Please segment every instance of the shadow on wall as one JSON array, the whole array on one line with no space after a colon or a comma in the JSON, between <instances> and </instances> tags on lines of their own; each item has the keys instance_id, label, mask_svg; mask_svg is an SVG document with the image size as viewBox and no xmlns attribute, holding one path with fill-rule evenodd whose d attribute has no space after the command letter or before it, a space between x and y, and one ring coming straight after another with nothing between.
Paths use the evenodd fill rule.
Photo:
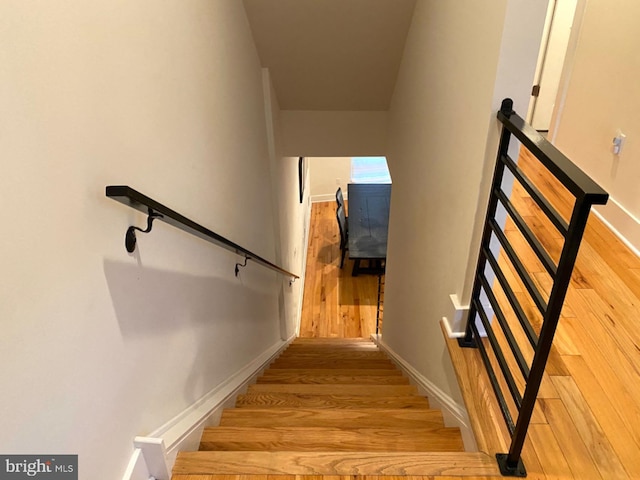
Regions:
<instances>
[{"instance_id":1,"label":"shadow on wall","mask_svg":"<svg viewBox=\"0 0 640 480\"><path fill-rule=\"evenodd\" d=\"M133 362L130 381L144 386L132 385L133 390L144 390L146 398L161 411L165 408L164 418L175 414L186 404L193 403L281 339L278 306L279 284L270 273L242 271L238 279L232 275L225 278L196 276L144 267L134 264L104 260L104 271L127 359ZM163 403L181 403L173 408ZM157 426L158 419L150 420L153 426ZM182 399L168 400L168 396ZM242 274L247 276L247 281L243 281ZM251 283L260 287L253 289Z\"/></svg>"}]
</instances>

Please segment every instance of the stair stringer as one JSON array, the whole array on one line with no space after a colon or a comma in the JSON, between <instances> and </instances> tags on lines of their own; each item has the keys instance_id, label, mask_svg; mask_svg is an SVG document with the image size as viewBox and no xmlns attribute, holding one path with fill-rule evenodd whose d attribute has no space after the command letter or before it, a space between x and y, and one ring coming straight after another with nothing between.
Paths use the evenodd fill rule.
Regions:
<instances>
[{"instance_id":1,"label":"stair stringer","mask_svg":"<svg viewBox=\"0 0 640 480\"><path fill-rule=\"evenodd\" d=\"M458 403L450 396L444 392L427 378L420 373L408 362L383 341L381 334L372 334L371 339L379 348L385 352L396 365L410 380L418 389L421 394L427 396L432 404L432 408L441 409L446 427L459 427L465 449L468 452L477 452L478 448L473 431L470 425L470 420L466 408Z\"/></svg>"}]
</instances>

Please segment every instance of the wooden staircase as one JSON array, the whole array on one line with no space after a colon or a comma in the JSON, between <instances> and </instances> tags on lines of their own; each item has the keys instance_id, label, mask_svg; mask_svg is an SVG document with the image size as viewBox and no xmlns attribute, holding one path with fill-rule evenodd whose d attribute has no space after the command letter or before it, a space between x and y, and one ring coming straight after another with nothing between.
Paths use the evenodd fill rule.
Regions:
<instances>
[{"instance_id":1,"label":"wooden staircase","mask_svg":"<svg viewBox=\"0 0 640 480\"><path fill-rule=\"evenodd\" d=\"M223 412L219 426L205 429L198 452L179 452L173 471L173 480L229 480L229 475L246 477L270 475L401 475L449 476L496 475L495 460L482 452L465 452L459 430L455 428L445 427L441 412L430 408L428 399L418 395L417 390L373 343L364 339L299 339L295 340L245 394L238 397L236 407Z\"/></svg>"}]
</instances>

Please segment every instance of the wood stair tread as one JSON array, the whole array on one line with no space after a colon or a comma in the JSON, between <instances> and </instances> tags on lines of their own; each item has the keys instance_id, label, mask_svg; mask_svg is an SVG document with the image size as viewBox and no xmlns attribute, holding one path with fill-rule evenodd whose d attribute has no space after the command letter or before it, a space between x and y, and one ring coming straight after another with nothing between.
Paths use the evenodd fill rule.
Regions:
<instances>
[{"instance_id":1,"label":"wood stair tread","mask_svg":"<svg viewBox=\"0 0 640 480\"><path fill-rule=\"evenodd\" d=\"M172 480L320 480L321 475L248 475L244 474L230 475L201 474L191 475L189 474L185 475L172 475ZM458 478L466 478L469 480L506 480L502 475L479 476L469 473L453 475L411 475L409 480L454 480ZM361 475L327 475L327 480L408 480L406 475L366 475L366 479Z\"/></svg>"},{"instance_id":2,"label":"wood stair tread","mask_svg":"<svg viewBox=\"0 0 640 480\"><path fill-rule=\"evenodd\" d=\"M278 368L274 369L270 368L264 371L263 376L272 375L274 376L291 374L312 376L327 375L365 376L372 375L381 375L402 376L402 372L398 368L388 369L375 369L345 368L340 367L336 368L316 368L312 369L304 368Z\"/></svg>"},{"instance_id":3,"label":"wood stair tread","mask_svg":"<svg viewBox=\"0 0 640 480\"><path fill-rule=\"evenodd\" d=\"M361 343L374 344L369 338L359 337L298 337L293 340L290 345L307 344L342 344Z\"/></svg>"},{"instance_id":4,"label":"wood stair tread","mask_svg":"<svg viewBox=\"0 0 640 480\"><path fill-rule=\"evenodd\" d=\"M275 384L339 384L362 385L409 385L409 380L401 375L381 375L362 373L356 373L356 371L347 371L348 373L343 374L338 370L333 373L326 373L322 374L309 371L294 372L290 373L286 371L273 371L260 377L256 380L258 384L264 384L268 383Z\"/></svg>"},{"instance_id":5,"label":"wood stair tread","mask_svg":"<svg viewBox=\"0 0 640 480\"><path fill-rule=\"evenodd\" d=\"M281 393L304 394L326 394L359 395L383 396L400 395L417 395L417 387L410 385L367 385L311 384L274 384L265 383L259 384L248 385L247 393L257 393L268 392Z\"/></svg>"},{"instance_id":6,"label":"wood stair tread","mask_svg":"<svg viewBox=\"0 0 640 480\"><path fill-rule=\"evenodd\" d=\"M319 408L332 409L369 408L420 409L430 409L428 398L416 395L394 396L336 395L313 395L282 393L258 393L254 394L238 395L235 408L270 408L274 407Z\"/></svg>"},{"instance_id":7,"label":"wood stair tread","mask_svg":"<svg viewBox=\"0 0 640 480\"><path fill-rule=\"evenodd\" d=\"M296 350L292 351L288 350L278 356L276 360L291 359L307 360L316 359L352 359L375 360L390 360L387 354L379 350L363 351L344 350L346 351L333 351L325 349L326 350L318 351Z\"/></svg>"},{"instance_id":8,"label":"wood stair tread","mask_svg":"<svg viewBox=\"0 0 640 480\"><path fill-rule=\"evenodd\" d=\"M345 352L380 352L379 348L374 344L370 343L363 343L357 344L353 344L331 345L330 344L302 345L291 344L287 349L287 353L294 353L309 352L313 353L332 352L338 353Z\"/></svg>"},{"instance_id":9,"label":"wood stair tread","mask_svg":"<svg viewBox=\"0 0 640 480\"><path fill-rule=\"evenodd\" d=\"M500 472L493 457L480 452L396 452L392 453L378 452L238 452L199 451L197 452L180 452L177 457L173 472L177 475L219 474L228 475L395 475L403 476L414 475L433 476L437 475L462 476L499 476Z\"/></svg>"},{"instance_id":10,"label":"wood stair tread","mask_svg":"<svg viewBox=\"0 0 640 480\"><path fill-rule=\"evenodd\" d=\"M220 422L220 426L254 426L258 427L271 426L309 426L346 428L367 427L427 428L444 428L442 413L438 410L377 409L373 408L365 409L345 409L277 408L265 409L244 408L240 409L224 409Z\"/></svg>"},{"instance_id":11,"label":"wood stair tread","mask_svg":"<svg viewBox=\"0 0 640 480\"><path fill-rule=\"evenodd\" d=\"M476 357L474 349L461 348L455 339L449 338L442 323L441 328L458 381L464 402L469 415L470 422L478 449L482 451L494 454L508 450L509 441L496 426L503 423L500 412L500 408L488 382L484 380L486 371L481 359Z\"/></svg>"},{"instance_id":12,"label":"wood stair tread","mask_svg":"<svg viewBox=\"0 0 640 480\"><path fill-rule=\"evenodd\" d=\"M269 369L332 369L336 368L341 369L398 369L390 360L381 358L377 359L343 358L332 358L328 359L323 357L315 357L302 359L298 358L293 358L277 359L269 365Z\"/></svg>"},{"instance_id":13,"label":"wood stair tread","mask_svg":"<svg viewBox=\"0 0 640 480\"><path fill-rule=\"evenodd\" d=\"M390 427L344 428L320 427L244 427L221 426L204 429L199 450L256 451L260 450L273 451L361 451L394 452L401 451L424 452L462 452L464 449L458 428L394 428Z\"/></svg>"}]
</instances>

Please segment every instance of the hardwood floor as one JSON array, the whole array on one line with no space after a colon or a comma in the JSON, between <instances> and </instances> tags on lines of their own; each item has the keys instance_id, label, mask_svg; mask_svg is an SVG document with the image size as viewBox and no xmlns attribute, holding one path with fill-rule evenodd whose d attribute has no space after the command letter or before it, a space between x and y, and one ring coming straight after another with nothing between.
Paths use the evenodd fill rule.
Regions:
<instances>
[{"instance_id":1,"label":"hardwood floor","mask_svg":"<svg viewBox=\"0 0 640 480\"><path fill-rule=\"evenodd\" d=\"M590 217L567 296L523 452L523 457L530 478L607 479L640 479L640 329L640 279L638 275L640 260L592 213ZM510 199L546 249L556 261L559 256L562 240L523 188L516 183ZM526 150L520 154L519 165L566 219L572 206L570 196L559 184L541 169L537 161ZM548 295L551 280L512 222L508 221L504 232L517 249L538 287ZM541 319L534 304L505 255L501 254L499 261L526 312L534 314L534 328L539 331ZM466 373L458 371L459 379L485 377L476 364L478 352L457 350L449 341L450 352L462 362ZM471 404L470 416L478 418L479 428L489 431L493 422L504 424L494 403L487 409ZM503 293L495 283L494 290L521 345L527 343L521 330L515 327L514 316ZM497 438L479 439L486 451L504 451L508 438L504 428ZM470 389L474 404L483 402L482 398L494 395L475 380L462 387ZM509 350L499 328L493 328L504 351ZM506 357L513 371L517 371L513 358ZM524 350L528 363L534 352ZM521 392L524 383L515 376Z\"/></svg>"},{"instance_id":2,"label":"hardwood floor","mask_svg":"<svg viewBox=\"0 0 640 480\"><path fill-rule=\"evenodd\" d=\"M340 237L336 216L336 202L331 202L313 203L311 215L309 241L300 333L301 337L369 337L375 330L377 299L377 276L367 275L351 276L353 261L349 260L347 254L343 268L339 269L340 257Z\"/></svg>"}]
</instances>

